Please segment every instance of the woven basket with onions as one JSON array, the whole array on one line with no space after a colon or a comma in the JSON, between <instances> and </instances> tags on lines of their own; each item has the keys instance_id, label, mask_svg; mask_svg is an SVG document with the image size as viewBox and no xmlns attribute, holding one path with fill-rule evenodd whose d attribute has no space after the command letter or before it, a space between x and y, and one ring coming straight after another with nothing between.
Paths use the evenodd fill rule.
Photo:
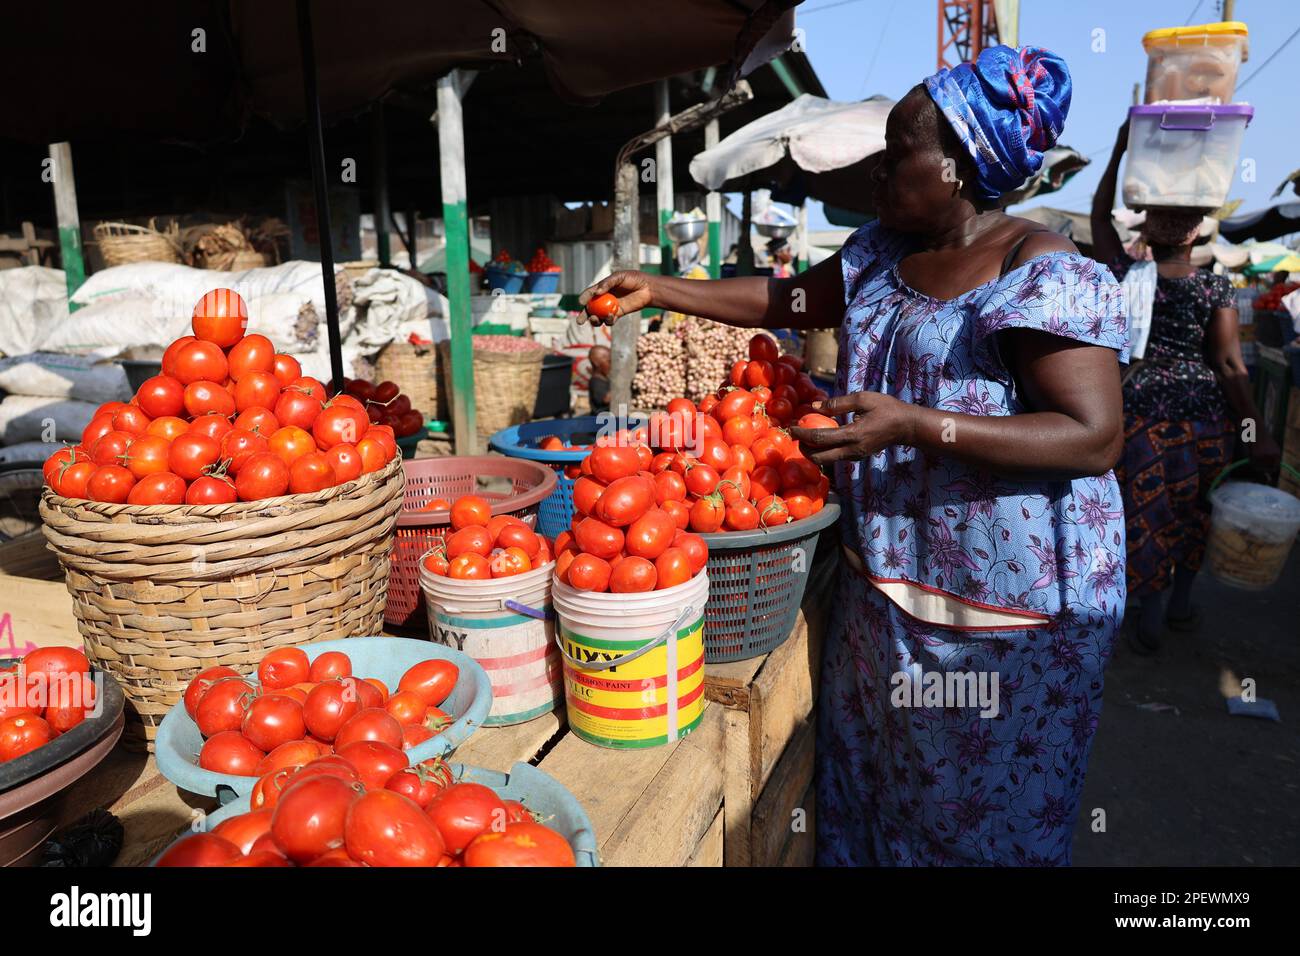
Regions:
<instances>
[{"instance_id":1,"label":"woven basket with onions","mask_svg":"<svg viewBox=\"0 0 1300 956\"><path fill-rule=\"evenodd\" d=\"M405 485L400 457L382 469L319 492L219 505L124 505L61 497L46 489L40 507L46 537L63 566L88 657L118 680L138 721L126 731L129 743L149 746L164 715L181 698L189 681L202 669L223 664L247 675L272 648L381 633L394 533Z\"/></svg>"}]
</instances>

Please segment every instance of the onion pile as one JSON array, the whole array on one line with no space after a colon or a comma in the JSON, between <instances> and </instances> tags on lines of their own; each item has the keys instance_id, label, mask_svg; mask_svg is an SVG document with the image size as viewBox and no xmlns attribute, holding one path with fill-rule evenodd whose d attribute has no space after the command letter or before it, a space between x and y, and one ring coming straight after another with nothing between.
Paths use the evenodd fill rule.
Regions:
<instances>
[{"instance_id":1,"label":"onion pile","mask_svg":"<svg viewBox=\"0 0 1300 956\"><path fill-rule=\"evenodd\" d=\"M686 353L684 340L675 331L661 331L641 334L637 340L637 369L633 384L633 395L638 406L648 408L663 408L673 398L683 394L686 388Z\"/></svg>"},{"instance_id":2,"label":"onion pile","mask_svg":"<svg viewBox=\"0 0 1300 956\"><path fill-rule=\"evenodd\" d=\"M685 368L685 388L670 397L683 395L693 401L698 401L715 390L718 382L724 380L735 362L746 357L748 353L749 342L754 333L750 330L732 327L697 317L689 317L677 326L685 344L686 359Z\"/></svg>"}]
</instances>

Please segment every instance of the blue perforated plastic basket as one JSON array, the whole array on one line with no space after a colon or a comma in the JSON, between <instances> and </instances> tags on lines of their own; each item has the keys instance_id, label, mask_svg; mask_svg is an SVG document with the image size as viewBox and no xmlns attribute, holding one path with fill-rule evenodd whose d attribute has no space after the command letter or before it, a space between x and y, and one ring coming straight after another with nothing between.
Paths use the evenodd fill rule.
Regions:
<instances>
[{"instance_id":1,"label":"blue perforated plastic basket","mask_svg":"<svg viewBox=\"0 0 1300 956\"><path fill-rule=\"evenodd\" d=\"M550 539L569 528L574 512L572 494L574 480L564 476L564 466L579 464L590 451L567 449L550 451L539 448L539 443L548 436L556 436L571 444L592 444L603 425L608 422L611 428L639 427L648 420L636 415L617 421L604 414L572 418L535 421L504 429L491 436L490 443L492 449L508 457L521 458L547 464L556 471L557 483L551 495L539 504L537 528Z\"/></svg>"},{"instance_id":2,"label":"blue perforated plastic basket","mask_svg":"<svg viewBox=\"0 0 1300 956\"><path fill-rule=\"evenodd\" d=\"M564 836L574 851L577 867L599 867L598 848L594 828L584 808L565 787L547 773L526 763L518 762L506 773L453 763L449 766L456 782L474 782L490 787L504 800L516 800L541 817L542 823ZM209 831L229 817L249 812L251 799L245 795L207 815L204 821L204 830Z\"/></svg>"}]
</instances>

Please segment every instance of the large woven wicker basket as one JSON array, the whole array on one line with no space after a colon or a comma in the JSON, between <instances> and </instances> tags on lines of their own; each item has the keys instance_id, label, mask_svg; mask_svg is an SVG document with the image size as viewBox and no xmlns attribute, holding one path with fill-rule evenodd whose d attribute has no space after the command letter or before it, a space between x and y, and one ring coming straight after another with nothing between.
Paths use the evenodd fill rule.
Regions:
<instances>
[{"instance_id":1,"label":"large woven wicker basket","mask_svg":"<svg viewBox=\"0 0 1300 956\"><path fill-rule=\"evenodd\" d=\"M393 381L410 400L412 407L424 413L427 419L446 420L449 416L446 395L440 381L441 351L433 345L417 346L408 342L396 341L386 346L377 357L375 367L376 381Z\"/></svg>"},{"instance_id":2,"label":"large woven wicker basket","mask_svg":"<svg viewBox=\"0 0 1300 956\"><path fill-rule=\"evenodd\" d=\"M537 398L546 349L540 348L519 352L495 352L475 348L473 357L474 383L477 429L480 436L489 437L502 429L529 421ZM453 390L449 340L439 344L445 393L449 396Z\"/></svg>"},{"instance_id":3,"label":"large woven wicker basket","mask_svg":"<svg viewBox=\"0 0 1300 956\"><path fill-rule=\"evenodd\" d=\"M138 720L125 736L131 743L151 745L158 725L198 671L221 663L250 674L265 652L278 647L380 633L384 614L394 528L406 485L399 458L382 470L325 491L223 505L183 506L118 505L60 497L47 490L40 505L46 537L63 566L88 657L118 680Z\"/></svg>"},{"instance_id":4,"label":"large woven wicker basket","mask_svg":"<svg viewBox=\"0 0 1300 956\"><path fill-rule=\"evenodd\" d=\"M182 260L179 228L174 221L165 231L158 231L155 227L155 222L151 219L148 227L118 222L102 222L94 227L93 234L96 242L99 246L105 265L109 267L137 262L152 261L178 263Z\"/></svg>"}]
</instances>

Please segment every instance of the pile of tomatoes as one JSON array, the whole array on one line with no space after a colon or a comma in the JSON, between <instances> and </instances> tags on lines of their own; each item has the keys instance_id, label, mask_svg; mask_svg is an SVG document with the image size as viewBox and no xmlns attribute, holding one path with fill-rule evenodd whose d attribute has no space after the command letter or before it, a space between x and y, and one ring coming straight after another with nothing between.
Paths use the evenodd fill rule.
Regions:
<instances>
[{"instance_id":1,"label":"pile of tomatoes","mask_svg":"<svg viewBox=\"0 0 1300 956\"><path fill-rule=\"evenodd\" d=\"M1289 282L1283 282L1272 287L1256 297L1253 303L1253 308L1259 310L1278 311L1283 310L1282 299L1289 294L1299 288L1300 284Z\"/></svg>"},{"instance_id":2,"label":"pile of tomatoes","mask_svg":"<svg viewBox=\"0 0 1300 956\"><path fill-rule=\"evenodd\" d=\"M34 649L20 662L0 669L0 764L33 751L80 724L93 712L96 704L96 688L85 653L76 648L60 646Z\"/></svg>"},{"instance_id":3,"label":"pile of tomatoes","mask_svg":"<svg viewBox=\"0 0 1300 956\"><path fill-rule=\"evenodd\" d=\"M352 396L362 403L371 423L391 427L398 438L415 434L423 429L425 423L423 411L412 407L409 397L401 393L399 386L395 383L387 380L377 384L363 379L344 379L344 393Z\"/></svg>"},{"instance_id":4,"label":"pile of tomatoes","mask_svg":"<svg viewBox=\"0 0 1300 956\"><path fill-rule=\"evenodd\" d=\"M208 832L182 838L159 858L157 866L281 867L290 866L337 867L432 867L575 866L574 854L565 837L541 823L520 801L505 801L492 789L479 783L453 782L451 770L441 758L432 758L410 767L399 751L382 757L341 754L318 757L301 766L286 767L276 772L274 786L253 798L249 812L226 818Z\"/></svg>"},{"instance_id":5,"label":"pile of tomatoes","mask_svg":"<svg viewBox=\"0 0 1300 956\"><path fill-rule=\"evenodd\" d=\"M350 658L340 651L325 652L311 662L302 648L288 647L270 651L257 666L258 688L228 666L215 666L198 673L186 688L183 704L205 739L197 760L201 768L218 773L259 777L253 796L270 786L277 770L306 764L321 756L336 753L346 758L398 760L402 752L431 738L453 721L440 707L456 684L460 670L450 660L426 659L407 670L393 693L379 679L354 677Z\"/></svg>"},{"instance_id":6,"label":"pile of tomatoes","mask_svg":"<svg viewBox=\"0 0 1300 956\"><path fill-rule=\"evenodd\" d=\"M423 565L431 573L458 579L479 580L514 576L547 566L553 562L552 541L534 531L520 518L507 514L492 516L490 503L479 496L466 495L450 505L443 499L434 499L424 510L450 510L452 533L439 541L423 559Z\"/></svg>"},{"instance_id":7,"label":"pile of tomatoes","mask_svg":"<svg viewBox=\"0 0 1300 956\"><path fill-rule=\"evenodd\" d=\"M347 392L330 398L321 382L301 374L300 364L290 355L277 354L270 340L258 334L246 335L247 309L238 294L225 288L208 292L193 309L192 334L176 340L163 353L161 374L144 381L129 404L110 402L101 405L76 446L61 448L44 463L45 482L59 495L105 502L146 505L219 504L319 491L379 470L398 455L395 427L373 422L365 404Z\"/></svg>"},{"instance_id":8,"label":"pile of tomatoes","mask_svg":"<svg viewBox=\"0 0 1300 956\"><path fill-rule=\"evenodd\" d=\"M549 256L543 247L538 247L529 261L526 268L529 273L538 273L561 272L562 270Z\"/></svg>"}]
</instances>

